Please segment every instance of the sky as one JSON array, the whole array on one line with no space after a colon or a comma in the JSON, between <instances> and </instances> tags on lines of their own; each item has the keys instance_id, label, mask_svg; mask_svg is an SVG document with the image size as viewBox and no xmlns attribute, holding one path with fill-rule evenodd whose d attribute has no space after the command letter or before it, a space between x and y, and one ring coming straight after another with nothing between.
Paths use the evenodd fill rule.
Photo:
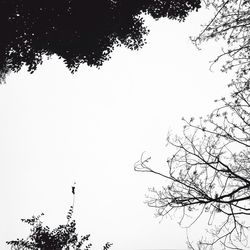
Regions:
<instances>
[{"instance_id":1,"label":"sky","mask_svg":"<svg viewBox=\"0 0 250 250\"><path fill-rule=\"evenodd\" d=\"M9 75L5 84L0 85L0 164L1 168L0 183L1 206L0 211L0 249L8 250L5 241L28 236L29 228L19 220L45 212L44 222L53 228L66 222L66 214L72 202L71 186L76 182L76 198L74 211L78 232L83 235L90 233L93 250L98 249L107 241L113 242L113 250L186 249L186 230L179 227L176 220L168 218L156 218L154 209L144 204L149 187L166 185L165 180L147 173L134 172L134 163L140 159L142 152L146 151L152 157L151 166L165 170L167 157L166 138L169 131L179 134L183 125L181 118L205 116L215 107L214 99L226 96L230 76L220 72L219 67L209 70L209 62L220 52L220 43L212 42L203 45L200 51L190 41L189 36L198 34L201 24L208 20L209 14L205 9L197 13L191 13L184 24L161 18L158 22L147 17L147 24L151 31L147 38L147 43L140 51L131 51L122 47L115 50L112 54L112 58L99 69L83 66L73 75L68 71L62 61L55 57L47 61L31 76L24 67L19 73Z\"/></svg>"}]
</instances>

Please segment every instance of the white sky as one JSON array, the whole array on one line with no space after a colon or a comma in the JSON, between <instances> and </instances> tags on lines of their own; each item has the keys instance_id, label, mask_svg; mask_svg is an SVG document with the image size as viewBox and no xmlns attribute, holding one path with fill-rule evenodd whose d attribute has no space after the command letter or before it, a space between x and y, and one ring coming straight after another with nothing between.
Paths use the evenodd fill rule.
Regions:
<instances>
[{"instance_id":1,"label":"white sky","mask_svg":"<svg viewBox=\"0 0 250 250\"><path fill-rule=\"evenodd\" d=\"M8 250L5 241L25 237L29 228L19 220L44 212L44 221L53 227L65 222L67 212L72 200L71 185L76 181L76 201L74 217L80 234L90 233L94 245L93 250L98 249L107 241L114 242L113 250L186 248L185 230L180 229L176 222L169 219L161 221L154 217L154 210L147 207L144 203L148 188L165 181L153 175L134 172L133 166L144 150L151 154L153 165L164 168L166 157L166 136L169 129L178 131L182 128L181 117L206 115L214 105L213 100L225 95L230 78L217 69L213 72L209 72L209 62L218 53L219 45L213 42L203 46L204 50L198 51L188 39L199 31L202 20L206 20L206 12L197 13L192 13L185 23L172 22L166 19L158 21L148 20L151 31L147 39L148 43L139 51L134 52L123 48L117 49L112 55L112 59L99 70L82 66L75 75L71 75L62 62L55 58L46 62L32 75L23 70L17 74L11 74L7 79L7 84L0 86L0 164L1 168L0 183L1 206L0 211L0 249Z\"/></svg>"}]
</instances>

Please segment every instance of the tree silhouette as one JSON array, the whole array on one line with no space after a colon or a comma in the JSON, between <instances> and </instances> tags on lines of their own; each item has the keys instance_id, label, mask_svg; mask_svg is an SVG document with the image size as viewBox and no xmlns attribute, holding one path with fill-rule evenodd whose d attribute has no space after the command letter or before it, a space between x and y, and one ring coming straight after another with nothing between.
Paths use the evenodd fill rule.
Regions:
<instances>
[{"instance_id":1,"label":"tree silhouette","mask_svg":"<svg viewBox=\"0 0 250 250\"><path fill-rule=\"evenodd\" d=\"M167 139L170 149L174 151L173 155L168 158L166 172L160 172L155 170L149 166L149 158L142 157L135 165L135 170L143 172L149 172L164 177L168 184L161 190L151 189L150 196L147 203L150 207L156 208L158 216L164 216L173 214L179 211L181 215L179 222L182 225L189 227L202 216L208 215L208 224L210 229L210 238L202 238L198 245L198 249L244 249L248 246L247 237L247 231L250 227L246 217L250 215L250 101L250 82L248 78L239 77L229 85L233 89L232 95L229 99L223 98L218 101L221 105L204 119L200 118L196 123L194 117L189 120L184 119L185 124L183 131L183 136L178 136L174 137L170 135Z\"/></svg>"},{"instance_id":2,"label":"tree silhouette","mask_svg":"<svg viewBox=\"0 0 250 250\"><path fill-rule=\"evenodd\" d=\"M133 49L139 49L145 42L144 35L148 33L148 29L144 25L144 18L139 14L148 14L156 19L164 17L181 21L185 19L189 12L200 8L200 0L102 0L93 0L89 1L75 0L41 0L37 1L27 0L0 0L0 26L1 30L0 49L0 77L3 80L8 72L13 71L18 72L23 65L28 65L28 71L32 73L36 70L37 66L43 62L43 56L50 56L55 54L62 58L68 68L73 72L77 70L78 66L82 63L86 63L90 66L101 66L105 60L110 59L110 54L113 50L115 46L123 45L128 48Z\"/></svg>"},{"instance_id":3,"label":"tree silhouette","mask_svg":"<svg viewBox=\"0 0 250 250\"><path fill-rule=\"evenodd\" d=\"M75 194L73 194L73 203L69 210L67 214L67 224L60 225L56 228L51 230L48 226L44 226L41 217L45 214L34 216L30 219L23 219L21 220L31 226L30 235L25 239L20 239L9 241L6 243L11 246L11 249L16 250L72 250L70 249L79 250L88 250L92 248L92 243L87 243L89 242L90 234L83 236L79 236L76 232L76 222L72 218L74 208ZM107 250L111 248L112 244L108 242L103 246L103 250Z\"/></svg>"}]
</instances>

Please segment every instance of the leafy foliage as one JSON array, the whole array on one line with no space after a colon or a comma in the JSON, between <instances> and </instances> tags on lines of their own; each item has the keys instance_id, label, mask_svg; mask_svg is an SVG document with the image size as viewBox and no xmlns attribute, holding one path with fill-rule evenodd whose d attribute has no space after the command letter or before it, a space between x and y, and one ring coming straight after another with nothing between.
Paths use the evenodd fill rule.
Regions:
<instances>
[{"instance_id":1,"label":"leafy foliage","mask_svg":"<svg viewBox=\"0 0 250 250\"><path fill-rule=\"evenodd\" d=\"M56 228L52 230L47 226L43 226L43 224L40 218L42 214L39 216L34 216L30 219L22 219L22 221L32 226L31 233L27 239L19 239L12 241L8 241L7 244L11 245L12 249L33 249L50 250L69 249L74 248L72 249L80 250L84 243L89 240L90 235L83 236L79 238L76 232L76 224L74 220L71 221L65 225L60 225ZM91 242L84 248L87 249L87 246L91 246Z\"/></svg>"},{"instance_id":2,"label":"leafy foliage","mask_svg":"<svg viewBox=\"0 0 250 250\"><path fill-rule=\"evenodd\" d=\"M104 245L103 250L107 250L110 249L110 248L113 244L109 242L108 242Z\"/></svg>"},{"instance_id":3,"label":"leafy foliage","mask_svg":"<svg viewBox=\"0 0 250 250\"><path fill-rule=\"evenodd\" d=\"M81 63L86 63L90 66L101 66L105 60L109 59L114 47L122 44L131 49L138 49L145 43L144 36L149 32L144 25L144 20L140 13L148 14L157 19L163 17L167 17L171 19L184 20L190 11L197 10L200 8L200 0L125 0L93 0L89 1L73 0L42 0L37 1L27 0L0 0L0 26L2 35L0 41L0 75L3 80L9 71L19 71L24 64L28 66L28 71L34 72L39 64L43 61L42 55L50 56L55 54L62 58L71 72L75 72Z\"/></svg>"},{"instance_id":4,"label":"leafy foliage","mask_svg":"<svg viewBox=\"0 0 250 250\"><path fill-rule=\"evenodd\" d=\"M72 220L73 206L71 206L67 215L67 223L63 225L60 225L56 228L51 230L48 226L44 226L41 218L42 214L38 216L34 216L30 219L22 219L23 222L28 224L32 227L30 231L30 235L25 239L19 239L7 242L7 244L11 246L11 249L16 250L72 250L70 249L79 250L88 250L92 248L92 243L87 243L89 242L90 234L83 236L79 236L76 232L76 224L75 220ZM113 244L108 242L103 246L103 250L108 250Z\"/></svg>"}]
</instances>

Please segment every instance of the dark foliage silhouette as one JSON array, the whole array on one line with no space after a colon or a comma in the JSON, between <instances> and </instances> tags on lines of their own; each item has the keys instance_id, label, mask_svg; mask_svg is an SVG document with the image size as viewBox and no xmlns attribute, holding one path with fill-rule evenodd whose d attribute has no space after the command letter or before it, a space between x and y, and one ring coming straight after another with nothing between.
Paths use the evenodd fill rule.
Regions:
<instances>
[{"instance_id":1,"label":"dark foliage silhouette","mask_svg":"<svg viewBox=\"0 0 250 250\"><path fill-rule=\"evenodd\" d=\"M16 250L68 250L72 249L77 250L88 250L92 248L92 243L89 243L90 234L83 236L79 236L76 232L76 222L72 218L74 208L75 194L73 194L73 203L69 210L67 214L67 223L60 225L56 228L51 230L48 226L44 226L41 218L44 214L38 216L34 216L30 219L23 219L21 220L31 226L30 235L25 239L20 239L9 241L6 243L11 246L11 249ZM107 250L111 248L112 244L108 242L103 246L103 250Z\"/></svg>"},{"instance_id":2,"label":"dark foliage silhouette","mask_svg":"<svg viewBox=\"0 0 250 250\"><path fill-rule=\"evenodd\" d=\"M86 63L90 66L100 66L105 60L109 59L110 55L115 46L122 44L131 49L138 49L145 43L144 36L148 31L144 25L144 21L140 14L149 14L156 19L163 17L167 17L171 19L184 20L190 11L197 10L200 8L200 0L93 0L89 1L75 0L40 0L36 1L28 0L0 0L0 25L1 29L0 50L0 73L1 79L4 79L7 73L11 71L19 71L22 65L27 65L29 73L35 71L38 64L42 63L44 55L50 56L55 54L62 58L71 72L75 71L81 63Z\"/></svg>"}]
</instances>

